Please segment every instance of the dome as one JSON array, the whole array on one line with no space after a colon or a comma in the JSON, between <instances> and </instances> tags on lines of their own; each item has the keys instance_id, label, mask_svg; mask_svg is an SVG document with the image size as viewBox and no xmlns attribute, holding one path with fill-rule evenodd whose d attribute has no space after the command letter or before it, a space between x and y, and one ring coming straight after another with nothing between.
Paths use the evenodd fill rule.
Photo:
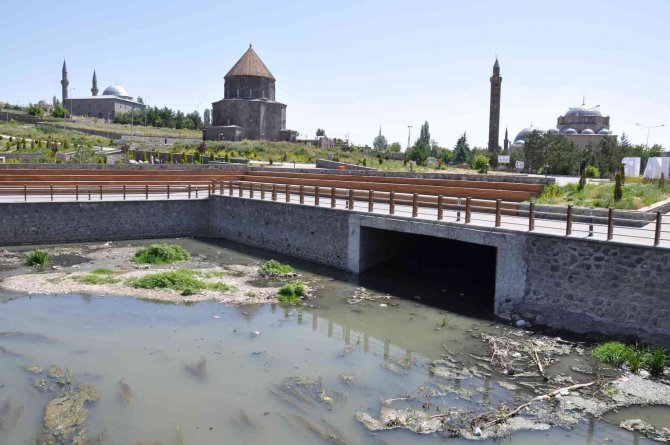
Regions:
<instances>
[{"instance_id":1,"label":"dome","mask_svg":"<svg viewBox=\"0 0 670 445\"><path fill-rule=\"evenodd\" d=\"M559 130L557 128L553 127L554 128L550 128L545 132L548 134L558 134L559 132Z\"/></svg>"},{"instance_id":2,"label":"dome","mask_svg":"<svg viewBox=\"0 0 670 445\"><path fill-rule=\"evenodd\" d=\"M596 116L601 117L602 115L598 109L594 107L587 107L583 105L582 106L572 107L565 113L565 116Z\"/></svg>"},{"instance_id":3,"label":"dome","mask_svg":"<svg viewBox=\"0 0 670 445\"><path fill-rule=\"evenodd\" d=\"M563 131L562 133L566 135L576 135L579 133L574 129L572 128L568 128L564 130Z\"/></svg>"},{"instance_id":4,"label":"dome","mask_svg":"<svg viewBox=\"0 0 670 445\"><path fill-rule=\"evenodd\" d=\"M103 92L102 95L107 96L109 95L122 97L125 98L131 98L131 97L127 91L123 86L116 84L108 86Z\"/></svg>"},{"instance_id":5,"label":"dome","mask_svg":"<svg viewBox=\"0 0 670 445\"><path fill-rule=\"evenodd\" d=\"M530 134L535 133L539 134L543 134L546 133L542 130L538 128L534 127L531 126L523 129L518 133L514 140L514 143L525 140Z\"/></svg>"},{"instance_id":6,"label":"dome","mask_svg":"<svg viewBox=\"0 0 670 445\"><path fill-rule=\"evenodd\" d=\"M47 101L43 99L38 102L39 105L48 105L46 106L51 105Z\"/></svg>"},{"instance_id":7,"label":"dome","mask_svg":"<svg viewBox=\"0 0 670 445\"><path fill-rule=\"evenodd\" d=\"M611 135L612 133L612 131L606 128L603 128L599 130L597 134L602 135Z\"/></svg>"},{"instance_id":8,"label":"dome","mask_svg":"<svg viewBox=\"0 0 670 445\"><path fill-rule=\"evenodd\" d=\"M595 133L594 131L588 128L582 130L581 134L584 135L594 135Z\"/></svg>"}]
</instances>

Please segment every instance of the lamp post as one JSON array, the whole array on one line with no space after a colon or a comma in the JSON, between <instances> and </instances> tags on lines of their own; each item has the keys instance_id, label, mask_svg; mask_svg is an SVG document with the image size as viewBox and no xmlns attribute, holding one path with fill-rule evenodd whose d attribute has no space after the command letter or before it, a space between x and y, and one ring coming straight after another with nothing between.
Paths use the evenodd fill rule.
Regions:
<instances>
[{"instance_id":1,"label":"lamp post","mask_svg":"<svg viewBox=\"0 0 670 445\"><path fill-rule=\"evenodd\" d=\"M408 125L408 138L407 149L409 149L410 145L411 134L411 130L412 126L410 125Z\"/></svg>"},{"instance_id":2,"label":"lamp post","mask_svg":"<svg viewBox=\"0 0 670 445\"><path fill-rule=\"evenodd\" d=\"M650 128L651 129L657 128L661 127L664 127L665 125L666 124L662 124L651 126L642 125L642 124L636 122L635 125L647 129L646 148L647 149L648 149Z\"/></svg>"}]
</instances>

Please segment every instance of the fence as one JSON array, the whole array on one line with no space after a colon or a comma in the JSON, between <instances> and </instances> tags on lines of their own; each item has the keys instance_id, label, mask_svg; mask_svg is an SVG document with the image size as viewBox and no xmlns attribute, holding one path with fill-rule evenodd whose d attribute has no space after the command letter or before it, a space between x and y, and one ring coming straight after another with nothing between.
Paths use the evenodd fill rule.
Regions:
<instances>
[{"instance_id":1,"label":"fence","mask_svg":"<svg viewBox=\"0 0 670 445\"><path fill-rule=\"evenodd\" d=\"M0 186L0 202L8 200L39 201L73 201L144 199L203 199L217 194L233 197L309 205L386 215L425 219L480 226L571 236L582 236L589 238L670 248L670 222L665 222L661 212L651 213L650 223L641 227L630 226L631 221L639 222L639 213L609 209L605 216L593 215L575 222L575 212L572 204L565 207L564 220L557 220L555 211L550 213L536 210L534 202L522 209L517 202L475 198L375 190L259 182L235 180L213 180L175 184L149 184L46 185Z\"/></svg>"}]
</instances>

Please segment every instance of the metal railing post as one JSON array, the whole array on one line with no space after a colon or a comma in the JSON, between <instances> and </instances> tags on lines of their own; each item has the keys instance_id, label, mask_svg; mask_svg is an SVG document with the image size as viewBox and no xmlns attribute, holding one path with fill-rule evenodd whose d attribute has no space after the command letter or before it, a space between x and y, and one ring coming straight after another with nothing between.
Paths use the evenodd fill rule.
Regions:
<instances>
[{"instance_id":1,"label":"metal railing post","mask_svg":"<svg viewBox=\"0 0 670 445\"><path fill-rule=\"evenodd\" d=\"M374 206L374 191L372 190L369 191L368 202L368 212L373 212Z\"/></svg>"},{"instance_id":2,"label":"metal railing post","mask_svg":"<svg viewBox=\"0 0 670 445\"><path fill-rule=\"evenodd\" d=\"M609 207L608 212L608 220L607 239L608 241L613 239L614 222L613 219L613 209Z\"/></svg>"},{"instance_id":3,"label":"metal railing post","mask_svg":"<svg viewBox=\"0 0 670 445\"><path fill-rule=\"evenodd\" d=\"M126 186L127 185L123 184L123 200L126 200Z\"/></svg>"},{"instance_id":4,"label":"metal railing post","mask_svg":"<svg viewBox=\"0 0 670 445\"><path fill-rule=\"evenodd\" d=\"M242 182L238 182L238 197L242 197L243 195L243 189Z\"/></svg>"},{"instance_id":5,"label":"metal railing post","mask_svg":"<svg viewBox=\"0 0 670 445\"><path fill-rule=\"evenodd\" d=\"M170 184L167 184L167 199L170 199Z\"/></svg>"},{"instance_id":6,"label":"metal railing post","mask_svg":"<svg viewBox=\"0 0 670 445\"><path fill-rule=\"evenodd\" d=\"M233 181L231 180L229 181L228 182L228 188L229 196L232 196L233 194Z\"/></svg>"},{"instance_id":7,"label":"metal railing post","mask_svg":"<svg viewBox=\"0 0 670 445\"><path fill-rule=\"evenodd\" d=\"M221 181L219 182L220 190L220 195L223 196L224 194L224 188L223 181Z\"/></svg>"},{"instance_id":8,"label":"metal railing post","mask_svg":"<svg viewBox=\"0 0 670 445\"><path fill-rule=\"evenodd\" d=\"M53 201L53 185L50 185L50 200Z\"/></svg>"},{"instance_id":9,"label":"metal railing post","mask_svg":"<svg viewBox=\"0 0 670 445\"><path fill-rule=\"evenodd\" d=\"M262 184L261 182L260 187L261 200L264 200L265 198L265 187L263 182Z\"/></svg>"},{"instance_id":10,"label":"metal railing post","mask_svg":"<svg viewBox=\"0 0 670 445\"><path fill-rule=\"evenodd\" d=\"M460 222L461 218L461 209L460 211L461 205L461 197L458 197L457 200L457 207L456 218L456 222Z\"/></svg>"},{"instance_id":11,"label":"metal railing post","mask_svg":"<svg viewBox=\"0 0 670 445\"><path fill-rule=\"evenodd\" d=\"M87 186L88 195L88 199L90 202L91 198L91 186L89 186L91 185Z\"/></svg>"},{"instance_id":12,"label":"metal railing post","mask_svg":"<svg viewBox=\"0 0 670 445\"><path fill-rule=\"evenodd\" d=\"M187 191L188 189L188 199L191 199L191 184L188 184Z\"/></svg>"},{"instance_id":13,"label":"metal railing post","mask_svg":"<svg viewBox=\"0 0 670 445\"><path fill-rule=\"evenodd\" d=\"M148 184L145 184L145 199L148 200L149 189Z\"/></svg>"},{"instance_id":14,"label":"metal railing post","mask_svg":"<svg viewBox=\"0 0 670 445\"><path fill-rule=\"evenodd\" d=\"M101 183L99 186L99 191L100 199L102 202L103 198L103 187Z\"/></svg>"},{"instance_id":15,"label":"metal railing post","mask_svg":"<svg viewBox=\"0 0 670 445\"><path fill-rule=\"evenodd\" d=\"M659 210L656 215L655 235L654 236L654 246L658 246L660 242L661 231L662 225L662 214Z\"/></svg>"},{"instance_id":16,"label":"metal railing post","mask_svg":"<svg viewBox=\"0 0 670 445\"><path fill-rule=\"evenodd\" d=\"M254 197L254 193L253 184L251 181L249 184L249 188L250 198L253 199Z\"/></svg>"},{"instance_id":17,"label":"metal railing post","mask_svg":"<svg viewBox=\"0 0 670 445\"><path fill-rule=\"evenodd\" d=\"M394 215L395 211L395 193L394 191L390 191L389 194L389 213L390 215Z\"/></svg>"},{"instance_id":18,"label":"metal railing post","mask_svg":"<svg viewBox=\"0 0 670 445\"><path fill-rule=\"evenodd\" d=\"M501 223L501 201L502 200L498 199L496 201L496 206L495 223L495 227L500 227Z\"/></svg>"},{"instance_id":19,"label":"metal railing post","mask_svg":"<svg viewBox=\"0 0 670 445\"><path fill-rule=\"evenodd\" d=\"M354 190L349 188L348 193L347 207L349 210L353 210L354 208Z\"/></svg>"},{"instance_id":20,"label":"metal railing post","mask_svg":"<svg viewBox=\"0 0 670 445\"><path fill-rule=\"evenodd\" d=\"M416 193L414 193L412 199L412 217L417 217L418 215L418 194Z\"/></svg>"},{"instance_id":21,"label":"metal railing post","mask_svg":"<svg viewBox=\"0 0 670 445\"><path fill-rule=\"evenodd\" d=\"M77 183L75 186L75 196L77 202L79 199L79 186Z\"/></svg>"},{"instance_id":22,"label":"metal railing post","mask_svg":"<svg viewBox=\"0 0 670 445\"><path fill-rule=\"evenodd\" d=\"M216 182L217 181L213 180L211 182L211 190L210 197L211 195L212 194L216 194Z\"/></svg>"},{"instance_id":23,"label":"metal railing post","mask_svg":"<svg viewBox=\"0 0 670 445\"><path fill-rule=\"evenodd\" d=\"M305 186L301 185L299 187L299 202L300 204L304 204L304 187Z\"/></svg>"},{"instance_id":24,"label":"metal railing post","mask_svg":"<svg viewBox=\"0 0 670 445\"><path fill-rule=\"evenodd\" d=\"M442 220L443 218L443 195L438 195L437 200L437 218L438 220Z\"/></svg>"},{"instance_id":25,"label":"metal railing post","mask_svg":"<svg viewBox=\"0 0 670 445\"><path fill-rule=\"evenodd\" d=\"M566 236L570 236L572 231L572 212L573 206L568 204L567 208L566 227Z\"/></svg>"},{"instance_id":26,"label":"metal railing post","mask_svg":"<svg viewBox=\"0 0 670 445\"><path fill-rule=\"evenodd\" d=\"M331 208L335 208L336 206L336 189L333 187L331 187L331 191L330 195L331 199L331 205L330 203Z\"/></svg>"},{"instance_id":27,"label":"metal railing post","mask_svg":"<svg viewBox=\"0 0 670 445\"><path fill-rule=\"evenodd\" d=\"M315 206L319 206L320 204L320 190L319 186L315 186L314 189L314 204Z\"/></svg>"},{"instance_id":28,"label":"metal railing post","mask_svg":"<svg viewBox=\"0 0 670 445\"><path fill-rule=\"evenodd\" d=\"M272 201L277 201L277 195L276 184L272 184Z\"/></svg>"},{"instance_id":29,"label":"metal railing post","mask_svg":"<svg viewBox=\"0 0 670 445\"><path fill-rule=\"evenodd\" d=\"M197 199L199 196L199 187L196 183L195 188L195 198Z\"/></svg>"},{"instance_id":30,"label":"metal railing post","mask_svg":"<svg viewBox=\"0 0 670 445\"><path fill-rule=\"evenodd\" d=\"M286 184L285 187L285 202L290 203L290 198L291 200L290 193L290 188L289 184Z\"/></svg>"},{"instance_id":31,"label":"metal railing post","mask_svg":"<svg viewBox=\"0 0 670 445\"><path fill-rule=\"evenodd\" d=\"M466 196L465 220L465 223L468 224L471 222L471 198Z\"/></svg>"},{"instance_id":32,"label":"metal railing post","mask_svg":"<svg viewBox=\"0 0 670 445\"><path fill-rule=\"evenodd\" d=\"M529 231L533 231L535 227L535 203L531 201L529 209Z\"/></svg>"},{"instance_id":33,"label":"metal railing post","mask_svg":"<svg viewBox=\"0 0 670 445\"><path fill-rule=\"evenodd\" d=\"M23 190L24 188L24 201L27 201L27 187L24 183Z\"/></svg>"}]
</instances>

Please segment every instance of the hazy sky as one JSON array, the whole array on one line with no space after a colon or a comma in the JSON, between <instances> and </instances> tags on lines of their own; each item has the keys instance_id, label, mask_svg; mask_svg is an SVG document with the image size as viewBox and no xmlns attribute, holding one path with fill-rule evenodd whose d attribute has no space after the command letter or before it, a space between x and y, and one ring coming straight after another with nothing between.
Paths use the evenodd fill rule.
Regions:
<instances>
[{"instance_id":1,"label":"hazy sky","mask_svg":"<svg viewBox=\"0 0 670 445\"><path fill-rule=\"evenodd\" d=\"M118 1L110 2L5 0L0 17L0 100L25 104L59 95L62 60L67 59L71 92L75 96L90 95L92 71L96 69L100 91L117 80L132 95L145 96L148 104L199 112L224 96L224 75L251 44L277 79L277 100L287 104L287 127L311 135L321 126L329 136L344 137L348 133L355 144L370 144L381 127L388 140L406 143L410 124L414 141L422 121L429 120L432 137L444 146L453 147L459 134L466 131L471 145L485 146L488 138L489 77L497 53L503 74L500 143L508 126L511 137L532 122L537 128L555 126L557 117L583 100L610 116L614 134L627 133L633 142L645 143L647 131L634 125L668 125L651 131L650 142L670 147L670 35L666 26L670 18L670 0L585 1L380 1L350 0L326 1Z\"/></svg>"}]
</instances>

